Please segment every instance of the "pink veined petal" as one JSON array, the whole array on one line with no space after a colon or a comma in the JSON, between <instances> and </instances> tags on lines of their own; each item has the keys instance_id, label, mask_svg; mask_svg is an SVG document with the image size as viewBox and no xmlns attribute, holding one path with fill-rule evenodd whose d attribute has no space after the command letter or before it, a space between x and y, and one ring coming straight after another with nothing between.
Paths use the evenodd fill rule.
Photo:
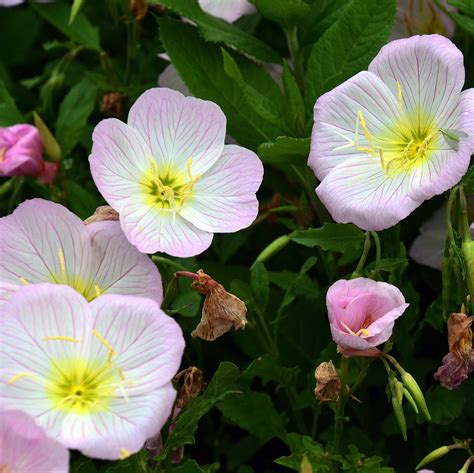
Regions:
<instances>
[{"instance_id":1,"label":"pink veined petal","mask_svg":"<svg viewBox=\"0 0 474 473\"><path fill-rule=\"evenodd\" d=\"M124 200L129 197L141 192L140 183L146 171L150 168L152 153L145 141L136 130L116 119L107 119L100 122L96 127L93 134L93 145L91 154L89 158L92 176L100 192L111 206L121 213Z\"/></svg>"},{"instance_id":2,"label":"pink veined petal","mask_svg":"<svg viewBox=\"0 0 474 473\"><path fill-rule=\"evenodd\" d=\"M368 67L369 72L377 74L390 89L396 98L398 94L397 81L401 84L403 95L403 104L408 110L415 111L420 107L423 112L429 113L436 122L443 122L452 112L457 105L457 99L464 83L463 55L449 39L439 35L424 35L393 41L384 46Z\"/></svg>"},{"instance_id":3,"label":"pink veined petal","mask_svg":"<svg viewBox=\"0 0 474 473\"><path fill-rule=\"evenodd\" d=\"M1 306L2 302L10 298L12 294L18 290L22 285L20 284L11 284L6 282L0 281L0 304Z\"/></svg>"},{"instance_id":4,"label":"pink veined petal","mask_svg":"<svg viewBox=\"0 0 474 473\"><path fill-rule=\"evenodd\" d=\"M94 315L94 327L107 341L114 349L117 354L113 362L122 369L125 380L130 381L132 385L126 390L131 397L152 393L155 389L168 383L176 373L180 365L184 347L184 339L180 327L173 319L162 312L157 303L149 299L128 296L106 295L93 301L90 306ZM93 356L103 357L104 347L99 343L95 343L92 348Z\"/></svg>"},{"instance_id":5,"label":"pink veined petal","mask_svg":"<svg viewBox=\"0 0 474 473\"><path fill-rule=\"evenodd\" d=\"M391 227L407 216L423 202L409 198L409 177L404 172L388 178L377 159L364 157L355 159L341 163L332 171L316 189L318 195L336 222L343 223L353 223L365 230L373 230L378 231Z\"/></svg>"},{"instance_id":6,"label":"pink veined petal","mask_svg":"<svg viewBox=\"0 0 474 473\"><path fill-rule=\"evenodd\" d=\"M198 0L202 9L212 15L223 19L231 23L235 21L239 18L244 15L250 14L255 12L255 6L246 0Z\"/></svg>"},{"instance_id":7,"label":"pink veined petal","mask_svg":"<svg viewBox=\"0 0 474 473\"><path fill-rule=\"evenodd\" d=\"M466 172L469 166L471 155L474 151L474 89L469 89L461 92L459 102L451 114L439 122L439 127L444 129L462 132L468 135L460 138L458 144L458 151L454 150L444 137L440 139L441 149L433 152L422 166L415 169L410 178L409 196L417 200L424 200L446 191L458 183Z\"/></svg>"},{"instance_id":8,"label":"pink veined petal","mask_svg":"<svg viewBox=\"0 0 474 473\"><path fill-rule=\"evenodd\" d=\"M76 216L61 205L41 199L34 199L21 203L11 215L0 219L0 244L2 248L2 256L0 260L0 279L5 283L16 285L21 285L29 283L64 281L62 263L63 259L67 282L73 286L75 277L81 275L82 279L88 277L91 269L91 255L89 249L89 245L83 222Z\"/></svg>"},{"instance_id":9,"label":"pink veined petal","mask_svg":"<svg viewBox=\"0 0 474 473\"><path fill-rule=\"evenodd\" d=\"M142 200L134 197L127 200L124 205L124 211L120 213L120 222L123 230L129 241L137 247L140 252L147 253L164 252L173 256L186 257L200 254L210 246L213 237L212 233L200 230L177 213L173 215L172 211L163 210L156 206L152 207L144 204Z\"/></svg>"},{"instance_id":10,"label":"pink veined petal","mask_svg":"<svg viewBox=\"0 0 474 473\"><path fill-rule=\"evenodd\" d=\"M18 155L13 159L6 159L2 162L0 162L0 176L17 176L34 174L37 172L38 168L36 164L30 156L24 155Z\"/></svg>"},{"instance_id":11,"label":"pink veined petal","mask_svg":"<svg viewBox=\"0 0 474 473\"><path fill-rule=\"evenodd\" d=\"M159 432L169 417L177 393L170 383L167 384L147 394L130 400L118 399L112 401L108 411L102 412L92 418L91 417L69 416L63 424L62 436L66 444L73 445L85 455L95 458L111 460L118 460L123 453L136 453L142 448L146 440Z\"/></svg>"},{"instance_id":12,"label":"pink veined petal","mask_svg":"<svg viewBox=\"0 0 474 473\"><path fill-rule=\"evenodd\" d=\"M100 288L101 293L143 296L153 298L156 302L161 303L163 296L162 280L158 269L146 255L140 253L126 238L118 221L104 221L90 224L85 227L91 241L94 266L93 282Z\"/></svg>"},{"instance_id":13,"label":"pink veined petal","mask_svg":"<svg viewBox=\"0 0 474 473\"><path fill-rule=\"evenodd\" d=\"M372 135L376 136L383 130L391 126L400 113L398 107L397 100L388 87L374 74L365 71L357 74L353 77L318 99L314 108L314 123L308 165L312 168L319 180L323 180L333 168L349 159L354 159L359 161L364 158L368 159L366 152L357 150L357 148L369 148L370 144L365 137L362 126L358 126L358 145L354 145L356 127L358 120L358 111L362 112L368 129ZM378 162L378 157L371 158Z\"/></svg>"},{"instance_id":14,"label":"pink veined petal","mask_svg":"<svg viewBox=\"0 0 474 473\"><path fill-rule=\"evenodd\" d=\"M214 164L222 153L224 145L226 122L226 118L222 111L215 103L185 96L179 92L164 88L153 88L148 90L139 97L130 109L128 120L128 124L136 130L143 137L151 151L159 171L165 173L169 170L174 174L178 172L187 172L188 163L191 163L191 171L193 176L202 174Z\"/></svg>"},{"instance_id":15,"label":"pink veined petal","mask_svg":"<svg viewBox=\"0 0 474 473\"><path fill-rule=\"evenodd\" d=\"M213 232L234 232L251 225L258 212L258 201L255 195L263 179L263 165L257 156L251 151L235 145L228 145L224 147L224 152L215 165L210 169L196 182L193 195L190 199L189 203L185 203L180 213L186 219L202 230Z\"/></svg>"},{"instance_id":16,"label":"pink veined petal","mask_svg":"<svg viewBox=\"0 0 474 473\"><path fill-rule=\"evenodd\" d=\"M0 465L7 466L7 472L36 473L44 472L53 473L67 473L69 469L69 453L67 449L55 441L47 437L43 430L36 425L33 419L21 411L10 410L0 412Z\"/></svg>"}]
</instances>

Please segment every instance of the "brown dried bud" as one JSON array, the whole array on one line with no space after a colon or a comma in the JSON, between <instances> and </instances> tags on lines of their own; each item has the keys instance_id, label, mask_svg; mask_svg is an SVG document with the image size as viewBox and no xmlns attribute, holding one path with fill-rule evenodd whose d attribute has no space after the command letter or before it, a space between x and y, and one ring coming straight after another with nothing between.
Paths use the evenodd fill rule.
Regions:
<instances>
[{"instance_id":1,"label":"brown dried bud","mask_svg":"<svg viewBox=\"0 0 474 473\"><path fill-rule=\"evenodd\" d=\"M177 397L176 407L181 409L183 406L188 407L191 400L201 394L205 387L202 371L196 367L192 366L180 372L175 376L174 380L178 382L182 380L182 384Z\"/></svg>"},{"instance_id":2,"label":"brown dried bud","mask_svg":"<svg viewBox=\"0 0 474 473\"><path fill-rule=\"evenodd\" d=\"M93 215L87 218L84 222L86 225L97 222L106 221L114 221L119 220L119 215L112 207L108 206L101 206L96 209Z\"/></svg>"},{"instance_id":3,"label":"brown dried bud","mask_svg":"<svg viewBox=\"0 0 474 473\"><path fill-rule=\"evenodd\" d=\"M315 373L316 382L315 395L320 402L338 402L341 390L341 382L332 361L327 362L323 362L316 368Z\"/></svg>"},{"instance_id":4,"label":"brown dried bud","mask_svg":"<svg viewBox=\"0 0 474 473\"><path fill-rule=\"evenodd\" d=\"M247 309L244 302L234 295L226 291L223 286L202 271L198 269L197 274L178 271L176 275L190 277L193 279L192 288L196 291L206 296L203 305L201 321L196 328L191 334L193 338L197 337L209 341L213 341L234 327L235 330L243 329L247 322L246 317Z\"/></svg>"},{"instance_id":5,"label":"brown dried bud","mask_svg":"<svg viewBox=\"0 0 474 473\"><path fill-rule=\"evenodd\" d=\"M454 389L460 386L468 377L470 373L474 371L474 351L472 347L472 332L471 328L474 318L473 316L469 317L464 313L452 313L448 320L448 337L449 353L443 358L442 363L434 375L434 378L440 381L440 384L448 389Z\"/></svg>"},{"instance_id":6,"label":"brown dried bud","mask_svg":"<svg viewBox=\"0 0 474 473\"><path fill-rule=\"evenodd\" d=\"M148 5L145 0L131 0L129 8L131 13L137 21L141 21L146 15L148 11Z\"/></svg>"},{"instance_id":7,"label":"brown dried bud","mask_svg":"<svg viewBox=\"0 0 474 473\"><path fill-rule=\"evenodd\" d=\"M117 118L122 118L123 114L123 103L124 95L119 92L109 92L103 96L100 106L100 111L105 114Z\"/></svg>"}]
</instances>

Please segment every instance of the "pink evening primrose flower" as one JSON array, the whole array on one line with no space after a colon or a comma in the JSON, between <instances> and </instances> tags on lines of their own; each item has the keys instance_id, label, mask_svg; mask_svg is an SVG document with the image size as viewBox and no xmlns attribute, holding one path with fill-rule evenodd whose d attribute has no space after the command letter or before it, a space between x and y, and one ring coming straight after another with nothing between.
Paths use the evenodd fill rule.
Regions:
<instances>
[{"instance_id":1,"label":"pink evening primrose flower","mask_svg":"<svg viewBox=\"0 0 474 473\"><path fill-rule=\"evenodd\" d=\"M215 232L225 233L237 231L246 227L255 219L258 211L258 203L255 194L263 179L263 165L254 152L235 145L224 145L226 119L220 108L212 102L184 96L180 93L169 89L153 88L141 95L130 110L127 124L115 119L107 119L98 124L93 133L93 146L90 161L92 175L98 188L111 207L119 213L121 226L129 241L144 253L164 252L174 256L186 257L199 254L209 247Z\"/></svg>"},{"instance_id":2,"label":"pink evening primrose flower","mask_svg":"<svg viewBox=\"0 0 474 473\"><path fill-rule=\"evenodd\" d=\"M0 219L0 245L2 252L0 259L0 305L23 285L47 282L69 285L83 295L89 301L104 294L109 293L149 297L161 304L162 298L162 284L161 277L156 267L147 256L140 253L127 241L117 221L102 221L86 225L75 215L61 205L41 199L27 200L19 205L12 215Z\"/></svg>"},{"instance_id":3,"label":"pink evening primrose flower","mask_svg":"<svg viewBox=\"0 0 474 473\"><path fill-rule=\"evenodd\" d=\"M52 183L56 177L57 169L57 163L45 162L43 158L43 147L40 135L36 127L26 124L20 124L9 127L0 127L0 176L33 176L37 177L46 184Z\"/></svg>"},{"instance_id":4,"label":"pink evening primrose flower","mask_svg":"<svg viewBox=\"0 0 474 473\"><path fill-rule=\"evenodd\" d=\"M201 9L210 14L231 23L237 20L242 16L254 13L256 11L255 6L246 0L198 0Z\"/></svg>"},{"instance_id":5,"label":"pink evening primrose flower","mask_svg":"<svg viewBox=\"0 0 474 473\"><path fill-rule=\"evenodd\" d=\"M53 473L67 473L69 469L69 451L55 440L49 439L41 428L37 426L31 417L20 411L1 411L0 412L0 473L38 473L42 472Z\"/></svg>"},{"instance_id":6,"label":"pink evening primrose flower","mask_svg":"<svg viewBox=\"0 0 474 473\"><path fill-rule=\"evenodd\" d=\"M401 291L394 286L384 282L378 282L365 278L358 278L349 280L338 280L329 288L326 298L330 327L333 339L338 345L340 352L346 356L375 356L379 353L376 347L389 339L392 333L395 320L402 315L408 306Z\"/></svg>"},{"instance_id":7,"label":"pink evening primrose flower","mask_svg":"<svg viewBox=\"0 0 474 473\"><path fill-rule=\"evenodd\" d=\"M8 408L20 410L32 416L46 434L68 448L80 450L84 455L107 460L122 459L140 450L147 439L157 434L169 417L176 395L171 381L179 367L184 349L184 339L179 325L163 312L155 301L141 297L114 295L106 295L88 303L86 299L68 286L45 284L24 286L0 307L0 403Z\"/></svg>"},{"instance_id":8,"label":"pink evening primrose flower","mask_svg":"<svg viewBox=\"0 0 474 473\"><path fill-rule=\"evenodd\" d=\"M0 0L0 7L8 7L20 5L20 4L25 3L25 0ZM40 3L48 3L55 0L34 0L35 2Z\"/></svg>"},{"instance_id":9,"label":"pink evening primrose flower","mask_svg":"<svg viewBox=\"0 0 474 473\"><path fill-rule=\"evenodd\" d=\"M430 35L398 40L385 45L369 66L369 70L361 72L318 99L315 105L311 149L308 164L321 182L316 192L335 220L342 223L353 223L366 230L381 230L391 227L406 217L425 200L444 192L457 183L466 172L474 146L474 88L461 92L464 82L463 56L450 40L438 35Z\"/></svg>"}]
</instances>

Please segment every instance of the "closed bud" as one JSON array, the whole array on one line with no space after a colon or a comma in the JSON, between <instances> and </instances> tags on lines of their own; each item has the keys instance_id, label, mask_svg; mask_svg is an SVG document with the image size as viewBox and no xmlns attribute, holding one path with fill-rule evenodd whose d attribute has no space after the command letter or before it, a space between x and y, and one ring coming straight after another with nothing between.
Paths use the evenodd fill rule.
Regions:
<instances>
[{"instance_id":1,"label":"closed bud","mask_svg":"<svg viewBox=\"0 0 474 473\"><path fill-rule=\"evenodd\" d=\"M443 446L434 450L424 457L416 467L417 470L431 462L441 458L447 454L450 450L451 448L448 446Z\"/></svg>"},{"instance_id":2,"label":"closed bud","mask_svg":"<svg viewBox=\"0 0 474 473\"><path fill-rule=\"evenodd\" d=\"M404 387L403 388L403 392L404 396L407 400L415 413L416 414L417 414L419 413L419 409L409 391Z\"/></svg>"},{"instance_id":3,"label":"closed bud","mask_svg":"<svg viewBox=\"0 0 474 473\"><path fill-rule=\"evenodd\" d=\"M473 463L474 463L474 456L470 456L463 466L458 472L459 473L468 473L470 465Z\"/></svg>"},{"instance_id":4,"label":"closed bud","mask_svg":"<svg viewBox=\"0 0 474 473\"><path fill-rule=\"evenodd\" d=\"M411 374L405 371L401 371L401 379L403 383L412 396L415 402L420 410L428 421L431 421L431 417L423 394L419 386L416 381Z\"/></svg>"},{"instance_id":5,"label":"closed bud","mask_svg":"<svg viewBox=\"0 0 474 473\"><path fill-rule=\"evenodd\" d=\"M407 441L407 430L406 421L402 405L401 405L396 397L392 395L391 401L394 412L404 440Z\"/></svg>"}]
</instances>

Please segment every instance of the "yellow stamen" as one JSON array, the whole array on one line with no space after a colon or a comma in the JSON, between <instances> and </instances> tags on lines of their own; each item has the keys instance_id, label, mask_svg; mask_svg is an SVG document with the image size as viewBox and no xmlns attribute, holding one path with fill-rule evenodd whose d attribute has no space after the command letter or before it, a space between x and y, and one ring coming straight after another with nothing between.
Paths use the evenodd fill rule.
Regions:
<instances>
[{"instance_id":1,"label":"yellow stamen","mask_svg":"<svg viewBox=\"0 0 474 473\"><path fill-rule=\"evenodd\" d=\"M398 102L400 111L404 110L403 109L403 94L402 87L399 81L397 80L398 99Z\"/></svg>"},{"instance_id":2,"label":"yellow stamen","mask_svg":"<svg viewBox=\"0 0 474 473\"><path fill-rule=\"evenodd\" d=\"M369 335L369 331L367 329L363 328L362 327L359 331L354 334L358 336L363 335Z\"/></svg>"},{"instance_id":3,"label":"yellow stamen","mask_svg":"<svg viewBox=\"0 0 474 473\"><path fill-rule=\"evenodd\" d=\"M121 448L119 449L120 453L120 457L119 455L120 460L123 460L131 456L132 453L126 449L125 448Z\"/></svg>"},{"instance_id":4,"label":"yellow stamen","mask_svg":"<svg viewBox=\"0 0 474 473\"><path fill-rule=\"evenodd\" d=\"M99 286L97 285L94 286L96 295L97 298L101 296L101 290Z\"/></svg>"},{"instance_id":5,"label":"yellow stamen","mask_svg":"<svg viewBox=\"0 0 474 473\"><path fill-rule=\"evenodd\" d=\"M24 372L22 372L15 375L7 381L7 384L12 384L18 380L24 378L35 379L34 375L30 374L32 373Z\"/></svg>"},{"instance_id":6,"label":"yellow stamen","mask_svg":"<svg viewBox=\"0 0 474 473\"><path fill-rule=\"evenodd\" d=\"M43 338L43 341L66 341L76 343L80 343L81 341L80 339L76 339L71 337L63 336L48 336Z\"/></svg>"},{"instance_id":7,"label":"yellow stamen","mask_svg":"<svg viewBox=\"0 0 474 473\"><path fill-rule=\"evenodd\" d=\"M118 367L117 369L119 376L122 381L125 381L125 378L122 367Z\"/></svg>"},{"instance_id":8,"label":"yellow stamen","mask_svg":"<svg viewBox=\"0 0 474 473\"><path fill-rule=\"evenodd\" d=\"M369 142L370 148L370 154L375 155L375 153L374 140L372 135L369 131L364 117L362 111L358 110L358 117L361 125L363 129L364 135L368 142Z\"/></svg>"},{"instance_id":9,"label":"yellow stamen","mask_svg":"<svg viewBox=\"0 0 474 473\"><path fill-rule=\"evenodd\" d=\"M66 269L64 255L62 248L58 249L58 255L61 272L63 279L63 283L66 279Z\"/></svg>"},{"instance_id":10,"label":"yellow stamen","mask_svg":"<svg viewBox=\"0 0 474 473\"><path fill-rule=\"evenodd\" d=\"M7 147L1 147L0 150L0 162L1 164L4 160L5 153L7 149Z\"/></svg>"},{"instance_id":11,"label":"yellow stamen","mask_svg":"<svg viewBox=\"0 0 474 473\"><path fill-rule=\"evenodd\" d=\"M108 350L107 362L110 367L112 363L112 357L117 355L117 353L113 348L105 339L102 335L99 334L97 330L93 329L92 332L95 337L99 340L99 342L103 344Z\"/></svg>"},{"instance_id":12,"label":"yellow stamen","mask_svg":"<svg viewBox=\"0 0 474 473\"><path fill-rule=\"evenodd\" d=\"M20 282L21 282L25 285L29 284L29 281L23 277L21 277L19 278Z\"/></svg>"}]
</instances>

